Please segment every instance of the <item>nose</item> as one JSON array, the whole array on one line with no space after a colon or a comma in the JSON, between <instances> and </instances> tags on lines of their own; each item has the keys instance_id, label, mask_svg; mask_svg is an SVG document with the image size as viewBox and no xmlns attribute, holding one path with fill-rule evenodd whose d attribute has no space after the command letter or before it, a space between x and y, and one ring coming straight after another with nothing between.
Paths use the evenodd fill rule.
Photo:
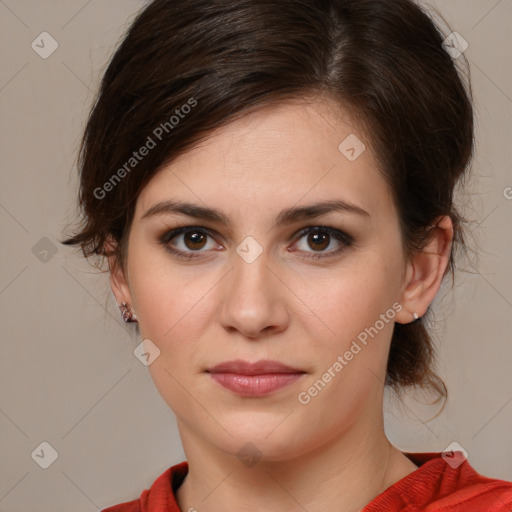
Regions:
<instances>
[{"instance_id":1,"label":"nose","mask_svg":"<svg viewBox=\"0 0 512 512\"><path fill-rule=\"evenodd\" d=\"M277 271L271 268L265 254L263 253L250 263L235 253L232 270L224 281L219 316L219 321L222 327L231 332L238 332L246 338L256 342L272 333L279 333L286 329L289 322L289 313L286 303L287 288Z\"/></svg>"}]
</instances>

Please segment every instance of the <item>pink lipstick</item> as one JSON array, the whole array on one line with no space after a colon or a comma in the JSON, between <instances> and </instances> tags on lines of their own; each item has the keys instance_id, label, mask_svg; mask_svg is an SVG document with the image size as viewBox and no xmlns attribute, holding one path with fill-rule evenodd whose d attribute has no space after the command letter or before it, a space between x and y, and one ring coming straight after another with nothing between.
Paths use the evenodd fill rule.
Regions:
<instances>
[{"instance_id":1,"label":"pink lipstick","mask_svg":"<svg viewBox=\"0 0 512 512\"><path fill-rule=\"evenodd\" d=\"M207 371L213 379L225 388L239 395L250 397L260 397L268 395L291 384L299 379L307 372L282 364L276 361L266 360L262 360L255 363L251 363L241 360L235 360L222 363L211 368Z\"/></svg>"}]
</instances>

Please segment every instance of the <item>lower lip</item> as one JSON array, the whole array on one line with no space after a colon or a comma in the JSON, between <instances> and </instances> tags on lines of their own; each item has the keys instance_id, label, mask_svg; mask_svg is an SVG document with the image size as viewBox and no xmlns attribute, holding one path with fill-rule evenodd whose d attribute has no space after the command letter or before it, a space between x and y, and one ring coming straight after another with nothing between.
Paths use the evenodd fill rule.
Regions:
<instances>
[{"instance_id":1,"label":"lower lip","mask_svg":"<svg viewBox=\"0 0 512 512\"><path fill-rule=\"evenodd\" d=\"M245 375L229 373L210 373L211 377L225 388L240 395L255 397L264 396L283 388L297 381L305 373L284 373L256 375Z\"/></svg>"}]
</instances>

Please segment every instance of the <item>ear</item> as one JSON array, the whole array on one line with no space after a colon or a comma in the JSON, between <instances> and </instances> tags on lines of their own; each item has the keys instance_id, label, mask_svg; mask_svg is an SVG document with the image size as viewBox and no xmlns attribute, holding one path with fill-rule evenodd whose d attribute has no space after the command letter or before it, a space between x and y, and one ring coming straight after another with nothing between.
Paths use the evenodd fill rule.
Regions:
<instances>
[{"instance_id":1,"label":"ear","mask_svg":"<svg viewBox=\"0 0 512 512\"><path fill-rule=\"evenodd\" d=\"M113 255L117 245L117 243L111 235L108 235L104 245L107 254L110 274L110 285L116 301L118 305L122 304L124 302L132 304L131 295L128 282L122 265L117 256Z\"/></svg>"},{"instance_id":2,"label":"ear","mask_svg":"<svg viewBox=\"0 0 512 512\"><path fill-rule=\"evenodd\" d=\"M396 316L396 322L404 324L414 321L413 313L417 313L418 317L423 316L439 290L441 283L449 262L453 237L453 224L450 216L444 216L439 218L432 230L431 239L423 250L416 253L408 263L400 303L404 307Z\"/></svg>"}]
</instances>

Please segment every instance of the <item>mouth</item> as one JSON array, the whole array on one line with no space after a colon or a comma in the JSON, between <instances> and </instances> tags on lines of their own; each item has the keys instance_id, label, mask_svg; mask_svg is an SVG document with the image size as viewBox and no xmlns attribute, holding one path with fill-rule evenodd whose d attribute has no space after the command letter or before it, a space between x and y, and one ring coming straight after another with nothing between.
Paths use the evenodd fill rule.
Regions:
<instances>
[{"instance_id":1,"label":"mouth","mask_svg":"<svg viewBox=\"0 0 512 512\"><path fill-rule=\"evenodd\" d=\"M259 397L266 396L292 384L302 377L306 372L302 370L285 365L277 361L263 360L254 363L250 363L242 360L235 360L222 363L206 370L216 382L226 389L240 396L251 397Z\"/></svg>"}]
</instances>

